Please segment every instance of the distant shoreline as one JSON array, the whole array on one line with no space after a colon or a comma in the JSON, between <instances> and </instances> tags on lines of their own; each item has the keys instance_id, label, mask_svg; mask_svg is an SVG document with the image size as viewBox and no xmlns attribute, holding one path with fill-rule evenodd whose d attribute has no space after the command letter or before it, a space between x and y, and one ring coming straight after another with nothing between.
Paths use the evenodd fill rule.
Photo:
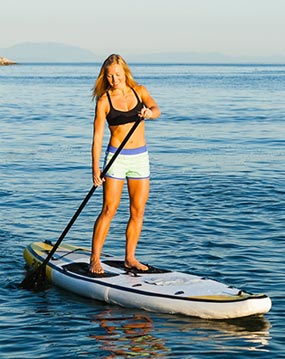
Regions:
<instances>
[{"instance_id":1,"label":"distant shoreline","mask_svg":"<svg viewBox=\"0 0 285 359\"><path fill-rule=\"evenodd\" d=\"M2 66L13 65L17 63L4 57L0 57L0 66Z\"/></svg>"},{"instance_id":2,"label":"distant shoreline","mask_svg":"<svg viewBox=\"0 0 285 359\"><path fill-rule=\"evenodd\" d=\"M0 48L0 54L4 55L8 58L13 59L18 63L54 63L67 62L74 63L101 63L105 60L106 54L95 53L89 50L77 46L69 45L63 43L51 42L23 42L7 48ZM188 64L241 64L247 63L262 64L285 64L285 54L259 55L229 55L218 52L204 52L182 51L174 51L175 52L129 53L122 54L128 63L148 63L155 64L159 63Z\"/></svg>"},{"instance_id":3,"label":"distant shoreline","mask_svg":"<svg viewBox=\"0 0 285 359\"><path fill-rule=\"evenodd\" d=\"M157 66L205 66L241 66L239 67L246 66L285 66L285 63L279 62L281 63L274 62L270 63L264 62L231 62L233 63L227 62L163 62L139 61L141 62L135 61L129 61L129 64L134 65L142 66L146 65ZM101 65L101 62L95 61L94 62L88 61L45 61L39 62L35 61L23 61L18 63L14 62L10 64L25 65L56 65L60 66L71 65L87 65L85 66L94 65ZM7 65L9 64L4 64Z\"/></svg>"}]
</instances>

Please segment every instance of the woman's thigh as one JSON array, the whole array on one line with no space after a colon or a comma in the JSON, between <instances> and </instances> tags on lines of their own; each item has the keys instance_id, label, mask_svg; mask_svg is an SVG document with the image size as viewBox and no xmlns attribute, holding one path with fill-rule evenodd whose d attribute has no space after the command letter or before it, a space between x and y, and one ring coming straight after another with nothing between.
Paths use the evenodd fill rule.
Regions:
<instances>
[{"instance_id":1,"label":"woman's thigh","mask_svg":"<svg viewBox=\"0 0 285 359\"><path fill-rule=\"evenodd\" d=\"M107 177L106 176L103 186L104 186L103 197L103 206L110 208L115 208L116 210L119 205L123 188L124 184L124 180L120 180Z\"/></svg>"},{"instance_id":2,"label":"woman's thigh","mask_svg":"<svg viewBox=\"0 0 285 359\"><path fill-rule=\"evenodd\" d=\"M130 200L130 206L131 210L141 211L145 211L144 210L149 194L150 182L149 178L144 178L146 179L128 179L128 188Z\"/></svg>"}]
</instances>

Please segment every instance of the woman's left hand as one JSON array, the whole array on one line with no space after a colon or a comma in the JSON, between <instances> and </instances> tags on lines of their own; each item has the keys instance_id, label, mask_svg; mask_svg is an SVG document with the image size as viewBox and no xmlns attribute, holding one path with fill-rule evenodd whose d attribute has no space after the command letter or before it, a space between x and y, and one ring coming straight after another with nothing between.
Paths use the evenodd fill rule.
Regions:
<instances>
[{"instance_id":1,"label":"woman's left hand","mask_svg":"<svg viewBox=\"0 0 285 359\"><path fill-rule=\"evenodd\" d=\"M144 107L141 111L139 115L139 116L144 118L147 119L151 119L152 115L153 115L152 110L146 107Z\"/></svg>"}]
</instances>

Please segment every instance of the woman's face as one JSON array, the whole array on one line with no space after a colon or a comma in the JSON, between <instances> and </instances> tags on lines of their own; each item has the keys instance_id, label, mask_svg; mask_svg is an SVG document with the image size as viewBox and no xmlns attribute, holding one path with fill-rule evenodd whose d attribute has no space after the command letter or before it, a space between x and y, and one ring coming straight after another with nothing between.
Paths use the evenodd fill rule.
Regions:
<instances>
[{"instance_id":1,"label":"woman's face","mask_svg":"<svg viewBox=\"0 0 285 359\"><path fill-rule=\"evenodd\" d=\"M125 73L123 68L121 65L117 64L113 64L109 66L108 66L106 70L106 76L108 81L110 85L113 89L121 88L125 87L126 81Z\"/></svg>"}]
</instances>

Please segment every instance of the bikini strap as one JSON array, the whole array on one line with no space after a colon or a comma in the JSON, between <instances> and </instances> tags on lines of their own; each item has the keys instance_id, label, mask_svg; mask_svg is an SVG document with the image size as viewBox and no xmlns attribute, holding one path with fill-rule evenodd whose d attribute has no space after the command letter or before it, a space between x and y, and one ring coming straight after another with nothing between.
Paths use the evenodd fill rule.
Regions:
<instances>
[{"instance_id":1,"label":"bikini strap","mask_svg":"<svg viewBox=\"0 0 285 359\"><path fill-rule=\"evenodd\" d=\"M135 95L139 104L140 103L142 102L139 97L135 90L133 89L135 88L131 88Z\"/></svg>"},{"instance_id":2,"label":"bikini strap","mask_svg":"<svg viewBox=\"0 0 285 359\"><path fill-rule=\"evenodd\" d=\"M113 108L112 101L111 103L111 98L108 91L106 91L107 96L110 106L110 108Z\"/></svg>"},{"instance_id":3,"label":"bikini strap","mask_svg":"<svg viewBox=\"0 0 285 359\"><path fill-rule=\"evenodd\" d=\"M108 91L106 91L107 97L111 108L113 108L113 105L112 104L110 95ZM133 89L135 88L131 88L135 95L138 102L138 103L142 103L142 102L139 97L135 90Z\"/></svg>"}]
</instances>

